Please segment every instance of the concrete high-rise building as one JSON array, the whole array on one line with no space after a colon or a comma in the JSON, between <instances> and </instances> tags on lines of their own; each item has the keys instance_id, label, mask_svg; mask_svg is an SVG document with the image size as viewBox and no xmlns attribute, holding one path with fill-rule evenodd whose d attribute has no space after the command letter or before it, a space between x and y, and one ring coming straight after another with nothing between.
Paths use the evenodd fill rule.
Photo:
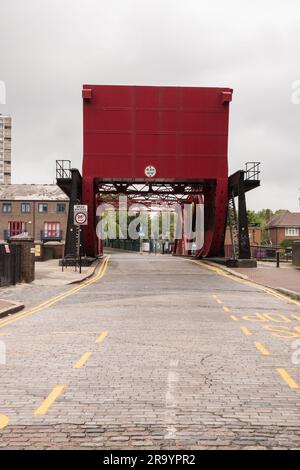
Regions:
<instances>
[{"instance_id":1,"label":"concrete high-rise building","mask_svg":"<svg viewBox=\"0 0 300 470\"><path fill-rule=\"evenodd\" d=\"M0 113L0 184L11 184L11 117L2 115Z\"/></svg>"}]
</instances>

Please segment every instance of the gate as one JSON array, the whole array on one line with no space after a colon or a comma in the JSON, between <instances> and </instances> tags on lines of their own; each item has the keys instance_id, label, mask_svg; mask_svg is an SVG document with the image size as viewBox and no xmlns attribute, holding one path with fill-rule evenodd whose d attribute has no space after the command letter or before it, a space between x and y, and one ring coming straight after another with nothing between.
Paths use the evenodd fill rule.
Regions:
<instances>
[{"instance_id":1,"label":"gate","mask_svg":"<svg viewBox=\"0 0 300 470\"><path fill-rule=\"evenodd\" d=\"M21 249L20 245L14 244L12 245L0 244L0 287L14 285L19 282L21 282Z\"/></svg>"}]
</instances>

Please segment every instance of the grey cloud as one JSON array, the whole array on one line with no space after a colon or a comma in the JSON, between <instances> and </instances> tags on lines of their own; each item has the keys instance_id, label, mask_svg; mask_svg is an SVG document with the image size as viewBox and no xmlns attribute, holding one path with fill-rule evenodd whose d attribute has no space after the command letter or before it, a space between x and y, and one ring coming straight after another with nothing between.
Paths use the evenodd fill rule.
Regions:
<instances>
[{"instance_id":1,"label":"grey cloud","mask_svg":"<svg viewBox=\"0 0 300 470\"><path fill-rule=\"evenodd\" d=\"M194 85L199 86L229 86L235 89L231 109L229 157L231 171L243 167L246 160L260 160L263 166L263 187L249 196L249 207L256 209L264 207L298 209L300 127L300 106L291 104L292 82L300 77L298 54L300 39L299 17L300 3L290 0L240 2L236 0L221 1L178 0L84 0L0 0L0 80L5 80L7 87L7 105L0 105L0 112L13 114L13 163L14 182L51 182L54 178L55 158L71 158L74 165L81 166L82 138L81 86L85 83Z\"/></svg>"}]
</instances>

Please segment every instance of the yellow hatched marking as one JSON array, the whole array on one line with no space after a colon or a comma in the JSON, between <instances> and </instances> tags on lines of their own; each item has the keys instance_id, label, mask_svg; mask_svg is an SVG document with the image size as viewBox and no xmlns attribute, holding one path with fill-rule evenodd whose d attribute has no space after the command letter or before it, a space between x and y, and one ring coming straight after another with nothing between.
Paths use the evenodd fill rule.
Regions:
<instances>
[{"instance_id":1,"label":"yellow hatched marking","mask_svg":"<svg viewBox=\"0 0 300 470\"><path fill-rule=\"evenodd\" d=\"M263 355L270 355L270 353L261 343L257 342L254 343L257 350Z\"/></svg>"},{"instance_id":2,"label":"yellow hatched marking","mask_svg":"<svg viewBox=\"0 0 300 470\"><path fill-rule=\"evenodd\" d=\"M239 321L239 320L236 316L232 315L229 317L234 321Z\"/></svg>"},{"instance_id":3,"label":"yellow hatched marking","mask_svg":"<svg viewBox=\"0 0 300 470\"><path fill-rule=\"evenodd\" d=\"M283 368L277 368L277 371L285 382L286 382L291 389L299 389L300 387L298 383L294 381L294 380L287 371Z\"/></svg>"},{"instance_id":4,"label":"yellow hatched marking","mask_svg":"<svg viewBox=\"0 0 300 470\"><path fill-rule=\"evenodd\" d=\"M241 331L243 332L245 336L251 336L252 334L250 330L246 327L241 327Z\"/></svg>"},{"instance_id":5,"label":"yellow hatched marking","mask_svg":"<svg viewBox=\"0 0 300 470\"><path fill-rule=\"evenodd\" d=\"M223 310L227 313L231 311L230 310L227 306L223 306Z\"/></svg>"}]
</instances>

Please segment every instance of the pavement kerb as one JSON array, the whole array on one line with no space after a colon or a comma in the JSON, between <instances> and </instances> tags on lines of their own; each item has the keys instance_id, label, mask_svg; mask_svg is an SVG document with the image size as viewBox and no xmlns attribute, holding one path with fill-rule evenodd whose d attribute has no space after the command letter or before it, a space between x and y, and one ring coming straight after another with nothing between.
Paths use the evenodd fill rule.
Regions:
<instances>
[{"instance_id":1,"label":"pavement kerb","mask_svg":"<svg viewBox=\"0 0 300 470\"><path fill-rule=\"evenodd\" d=\"M250 280L248 276L234 271L232 269L225 266L221 264L215 262L209 261L205 259L201 259L201 262L218 268L231 275L244 280ZM253 282L252 280L251 282Z\"/></svg>"},{"instance_id":2,"label":"pavement kerb","mask_svg":"<svg viewBox=\"0 0 300 470\"><path fill-rule=\"evenodd\" d=\"M94 276L96 271L99 266L103 261L104 258L101 258L93 263L90 268L89 272L82 278L78 280L72 281L66 284L69 285L80 284L85 281L93 277Z\"/></svg>"},{"instance_id":3,"label":"pavement kerb","mask_svg":"<svg viewBox=\"0 0 300 470\"><path fill-rule=\"evenodd\" d=\"M0 309L0 318L4 318L4 317L18 312L24 309L25 305L22 303L17 302L8 300L10 301L8 301L11 305L8 307L7 307Z\"/></svg>"},{"instance_id":4,"label":"pavement kerb","mask_svg":"<svg viewBox=\"0 0 300 470\"><path fill-rule=\"evenodd\" d=\"M269 285L265 284L261 284L251 279L246 275L241 274L236 272L229 268L221 264L213 262L203 259L201 259L201 262L216 267L233 276L250 282L255 285L267 287L267 288L279 293L293 300L300 301L300 293L284 288L278 287L273 287Z\"/></svg>"},{"instance_id":5,"label":"pavement kerb","mask_svg":"<svg viewBox=\"0 0 300 470\"><path fill-rule=\"evenodd\" d=\"M0 309L0 319L13 314L17 313L25 308L25 304L22 303L9 300L10 301L8 301L11 305L2 309ZM100 264L102 263L103 259L100 259L93 263L91 267L90 272L80 280L73 281L67 284L67 285L72 284L80 284L94 276L97 269Z\"/></svg>"},{"instance_id":6,"label":"pavement kerb","mask_svg":"<svg viewBox=\"0 0 300 470\"><path fill-rule=\"evenodd\" d=\"M282 294L287 296L293 299L294 300L300 301L300 293L287 289L278 287L275 290Z\"/></svg>"}]
</instances>

